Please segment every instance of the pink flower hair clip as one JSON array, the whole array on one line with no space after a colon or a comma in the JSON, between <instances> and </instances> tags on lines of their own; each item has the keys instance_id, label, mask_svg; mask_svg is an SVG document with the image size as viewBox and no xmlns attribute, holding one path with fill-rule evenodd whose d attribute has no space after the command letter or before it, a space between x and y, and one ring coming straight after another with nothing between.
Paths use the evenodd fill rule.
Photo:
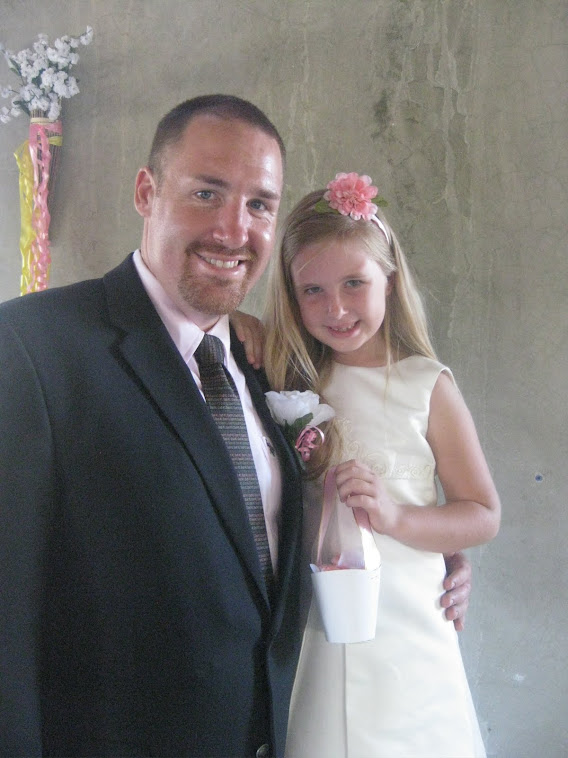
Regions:
<instances>
[{"instance_id":1,"label":"pink flower hair clip","mask_svg":"<svg viewBox=\"0 0 568 758\"><path fill-rule=\"evenodd\" d=\"M370 201L378 195L378 188L371 184L371 178L366 175L360 176L354 172L349 173L337 173L335 179L327 184L327 190L324 195L324 199L328 202L331 208L338 211L342 215L348 215L355 220L363 219L369 221L376 213L379 207Z\"/></svg>"},{"instance_id":2,"label":"pink flower hair clip","mask_svg":"<svg viewBox=\"0 0 568 758\"><path fill-rule=\"evenodd\" d=\"M334 180L328 183L322 200L315 204L315 209L319 212L336 212L345 216L349 216L355 220L363 220L375 222L384 234L389 245L391 241L389 233L382 221L376 216L379 205L383 206L387 204L383 198L377 198L377 204L370 202L378 196L378 188L372 184L371 178L365 174L361 176L354 172L349 173L337 173Z\"/></svg>"}]
</instances>

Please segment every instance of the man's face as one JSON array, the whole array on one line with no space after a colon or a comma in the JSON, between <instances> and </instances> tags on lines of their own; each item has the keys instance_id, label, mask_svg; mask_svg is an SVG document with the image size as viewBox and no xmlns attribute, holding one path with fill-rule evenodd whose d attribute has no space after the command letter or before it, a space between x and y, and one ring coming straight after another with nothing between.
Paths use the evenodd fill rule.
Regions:
<instances>
[{"instance_id":1,"label":"man's face","mask_svg":"<svg viewBox=\"0 0 568 758\"><path fill-rule=\"evenodd\" d=\"M141 252L144 261L177 306L203 329L209 329L220 316L237 308L266 267L274 244L277 215L281 197L283 174L281 153L277 141L258 128L239 120L222 120L212 115L200 115L191 120L179 142L167 147L162 158L162 180L160 185L147 168L141 169L136 179L135 206L145 220Z\"/></svg>"}]
</instances>

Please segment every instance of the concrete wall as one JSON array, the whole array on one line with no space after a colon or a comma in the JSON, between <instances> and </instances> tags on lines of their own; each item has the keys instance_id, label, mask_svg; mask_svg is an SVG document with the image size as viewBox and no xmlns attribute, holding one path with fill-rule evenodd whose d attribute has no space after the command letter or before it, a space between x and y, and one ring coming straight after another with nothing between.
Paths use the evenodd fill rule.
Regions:
<instances>
[{"instance_id":1,"label":"concrete wall","mask_svg":"<svg viewBox=\"0 0 568 758\"><path fill-rule=\"evenodd\" d=\"M321 186L341 170L369 173L390 202L388 212L425 289L439 356L451 365L473 412L504 503L503 529L493 544L470 552L475 568L475 588L462 647L489 755L507 758L561 757L568 751L566 634L567 622L567 404L565 399L568 331L566 221L568 166L567 116L568 10L565 0L184 0L74 0L0 0L0 41L16 51L30 44L41 30L51 37L81 33L88 23L96 30L92 45L81 49L80 95L65 104L64 145L52 209L52 286L102 274L138 245L141 225L132 205L133 181L138 166L144 163L156 122L174 103L197 94L228 91L250 99L266 110L281 130L290 152L284 211L308 189ZM27 136L27 119L0 126L0 300L18 296L20 276L18 178L13 151ZM7 84L13 77L0 60L0 83ZM248 309L256 310L263 296L248 300Z\"/></svg>"}]
</instances>

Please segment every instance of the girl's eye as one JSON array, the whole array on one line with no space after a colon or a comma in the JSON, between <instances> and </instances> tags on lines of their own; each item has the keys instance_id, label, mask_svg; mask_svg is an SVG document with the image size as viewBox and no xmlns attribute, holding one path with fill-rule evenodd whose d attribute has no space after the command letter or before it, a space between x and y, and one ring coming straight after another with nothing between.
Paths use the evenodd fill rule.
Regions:
<instances>
[{"instance_id":1,"label":"girl's eye","mask_svg":"<svg viewBox=\"0 0 568 758\"><path fill-rule=\"evenodd\" d=\"M355 288L361 286L363 283L363 281L359 279L351 279L346 282L346 286L351 288Z\"/></svg>"},{"instance_id":2,"label":"girl's eye","mask_svg":"<svg viewBox=\"0 0 568 758\"><path fill-rule=\"evenodd\" d=\"M317 286L313 286L304 290L304 294L309 295L316 294L320 292L321 292L321 288Z\"/></svg>"}]
</instances>

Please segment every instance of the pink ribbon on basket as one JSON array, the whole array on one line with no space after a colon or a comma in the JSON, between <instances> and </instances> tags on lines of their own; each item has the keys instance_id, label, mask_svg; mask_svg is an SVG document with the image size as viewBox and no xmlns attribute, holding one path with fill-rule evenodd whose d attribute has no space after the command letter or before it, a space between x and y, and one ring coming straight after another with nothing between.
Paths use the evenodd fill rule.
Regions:
<instances>
[{"instance_id":1,"label":"pink ribbon on basket","mask_svg":"<svg viewBox=\"0 0 568 758\"><path fill-rule=\"evenodd\" d=\"M62 122L35 123L32 119L29 130L29 147L34 173L32 226L35 233L35 238L32 244L33 276L29 287L29 291L39 291L47 288L51 260L49 244L49 236L50 214L48 208L48 184L50 175L51 155L49 139L47 132L58 135L62 133Z\"/></svg>"},{"instance_id":2,"label":"pink ribbon on basket","mask_svg":"<svg viewBox=\"0 0 568 758\"><path fill-rule=\"evenodd\" d=\"M330 570L346 568L363 568L372 569L376 568L379 561L377 548L374 539L368 514L363 508L352 508L353 515L360 531L363 557L363 566L323 566L321 557L324 539L333 510L337 494L336 475L335 477L336 467L332 466L326 473L324 482L322 512L318 534L316 561L316 566L321 570Z\"/></svg>"}]
</instances>

